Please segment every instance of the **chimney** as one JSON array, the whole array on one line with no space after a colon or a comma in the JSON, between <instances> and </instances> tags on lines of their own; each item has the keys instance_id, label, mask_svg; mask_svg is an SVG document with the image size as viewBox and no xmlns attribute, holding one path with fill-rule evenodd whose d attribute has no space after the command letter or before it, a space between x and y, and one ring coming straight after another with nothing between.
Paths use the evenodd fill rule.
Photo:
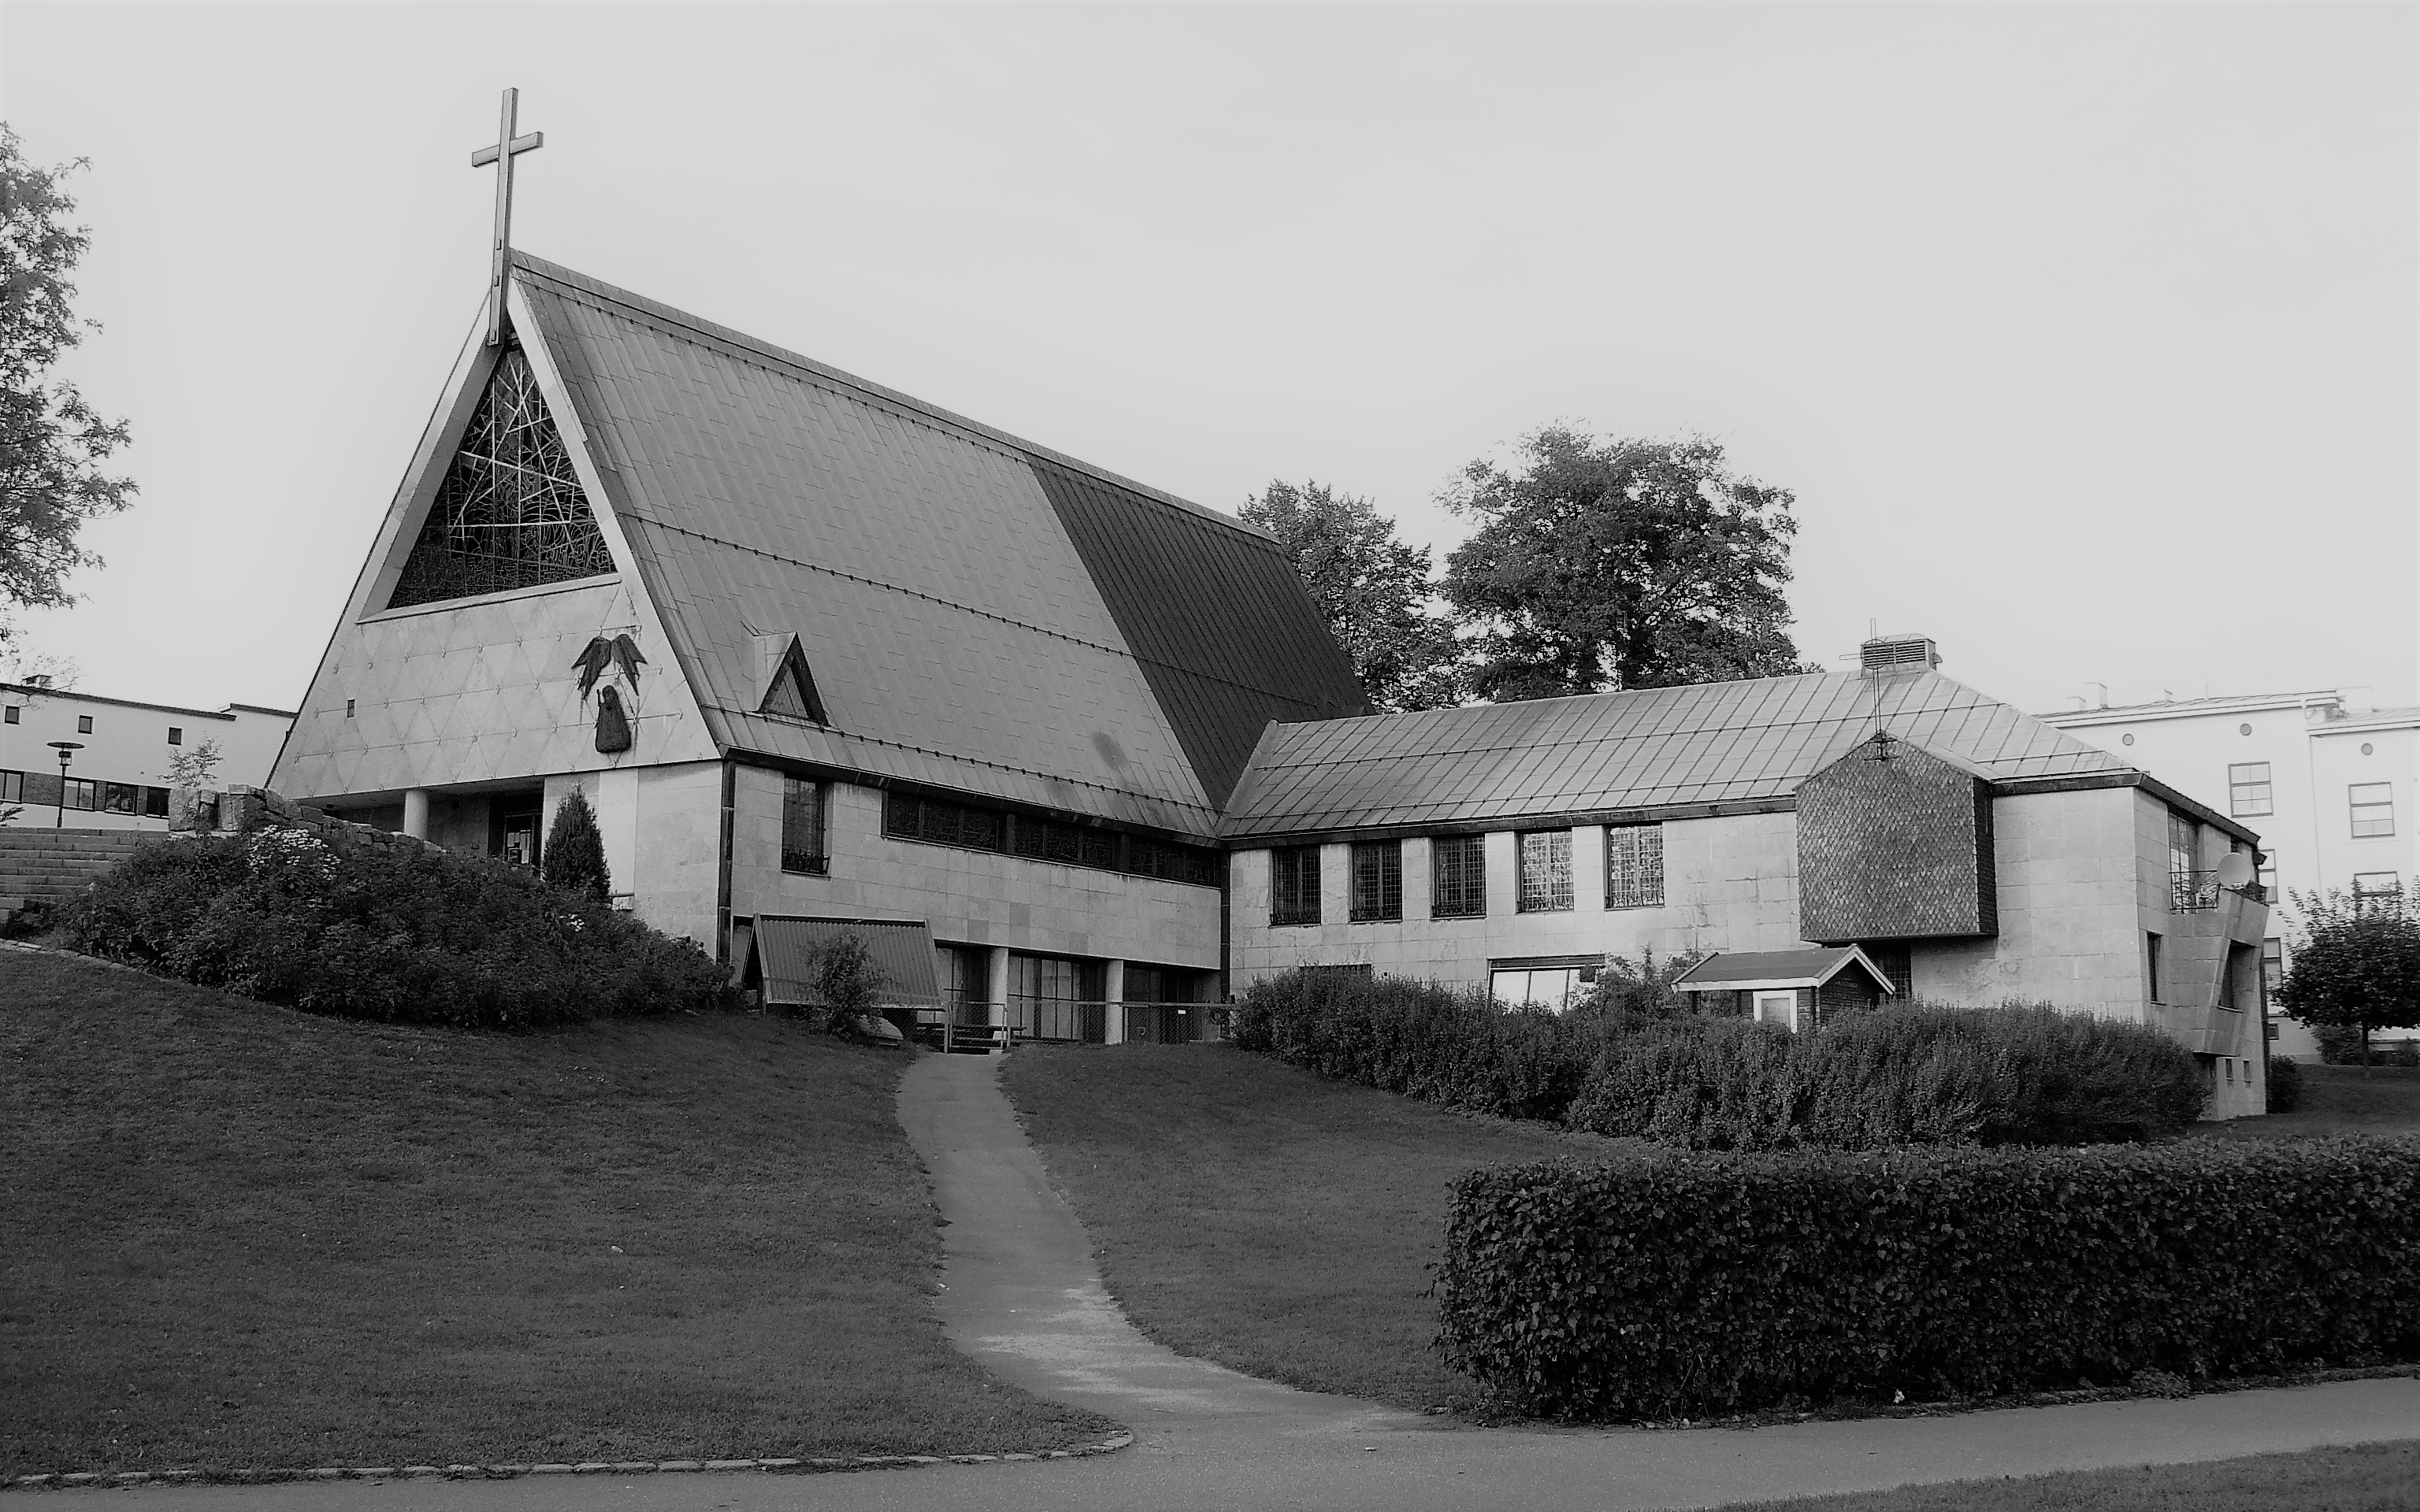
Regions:
<instances>
[{"instance_id":1,"label":"chimney","mask_svg":"<svg viewBox=\"0 0 2420 1512\"><path fill-rule=\"evenodd\" d=\"M2095 690L2093 707L2100 709L2109 708L2109 691L2107 684L2100 682L2087 682L2085 686Z\"/></svg>"},{"instance_id":2,"label":"chimney","mask_svg":"<svg viewBox=\"0 0 2420 1512\"><path fill-rule=\"evenodd\" d=\"M1884 673L1937 670L1941 660L1935 643L1927 637L1911 635L1872 638L1860 645L1860 667L1865 671Z\"/></svg>"}]
</instances>

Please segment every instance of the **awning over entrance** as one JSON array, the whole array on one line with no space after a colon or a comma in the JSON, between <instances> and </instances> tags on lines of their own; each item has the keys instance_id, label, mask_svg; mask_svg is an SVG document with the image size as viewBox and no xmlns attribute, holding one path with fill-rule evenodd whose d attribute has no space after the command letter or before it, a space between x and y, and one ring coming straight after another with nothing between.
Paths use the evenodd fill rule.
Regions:
<instances>
[{"instance_id":1,"label":"awning over entrance","mask_svg":"<svg viewBox=\"0 0 2420 1512\"><path fill-rule=\"evenodd\" d=\"M872 961L884 977L879 1002L886 1008L939 1009L943 1005L938 984L935 949L924 920L761 916L735 942L743 953L738 980L743 987L761 987L766 1006L820 1006L813 985L815 955L820 946L843 933L853 933L865 942Z\"/></svg>"},{"instance_id":2,"label":"awning over entrance","mask_svg":"<svg viewBox=\"0 0 2420 1512\"><path fill-rule=\"evenodd\" d=\"M1866 974L1884 996L1894 993L1888 978L1857 946L1825 947L1807 946L1800 949L1749 952L1719 952L1699 963L1672 984L1680 992L1734 992L1823 987L1843 971L1854 967Z\"/></svg>"}]
</instances>

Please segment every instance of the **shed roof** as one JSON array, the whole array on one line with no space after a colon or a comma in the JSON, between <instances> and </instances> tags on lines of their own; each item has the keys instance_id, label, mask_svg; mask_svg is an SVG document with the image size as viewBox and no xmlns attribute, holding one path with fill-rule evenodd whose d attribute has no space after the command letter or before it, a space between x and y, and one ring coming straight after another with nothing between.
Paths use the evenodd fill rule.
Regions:
<instances>
[{"instance_id":1,"label":"shed roof","mask_svg":"<svg viewBox=\"0 0 2420 1512\"><path fill-rule=\"evenodd\" d=\"M1865 972L1886 995L1894 991L1889 979L1854 945L1829 948L1810 946L1802 949L1774 951L1719 952L1705 959L1674 981L1674 990L1689 992L1768 988L1820 987L1852 965Z\"/></svg>"},{"instance_id":2,"label":"shed roof","mask_svg":"<svg viewBox=\"0 0 2420 1512\"><path fill-rule=\"evenodd\" d=\"M885 979L879 1000L886 1006L940 1008L935 951L928 927L923 920L760 916L742 944L741 980L761 980L767 1005L816 1005L821 999L812 985L817 949L843 933L854 933L866 942L872 962Z\"/></svg>"},{"instance_id":3,"label":"shed roof","mask_svg":"<svg viewBox=\"0 0 2420 1512\"><path fill-rule=\"evenodd\" d=\"M1804 779L1871 737L1878 714L1888 733L1997 780L2128 772L2119 759L1935 671L1922 671L1875 680L1854 672L1821 673L1273 726L1265 732L1228 806L1221 834L1236 838L1534 818L1587 812L1792 797Z\"/></svg>"},{"instance_id":4,"label":"shed roof","mask_svg":"<svg viewBox=\"0 0 2420 1512\"><path fill-rule=\"evenodd\" d=\"M1356 678L1276 542L1239 522L565 269L516 254L517 282L535 329L564 379L612 507L719 746L1207 837L1263 724L1365 712ZM830 725L764 714L758 632L797 633L822 695Z\"/></svg>"}]
</instances>

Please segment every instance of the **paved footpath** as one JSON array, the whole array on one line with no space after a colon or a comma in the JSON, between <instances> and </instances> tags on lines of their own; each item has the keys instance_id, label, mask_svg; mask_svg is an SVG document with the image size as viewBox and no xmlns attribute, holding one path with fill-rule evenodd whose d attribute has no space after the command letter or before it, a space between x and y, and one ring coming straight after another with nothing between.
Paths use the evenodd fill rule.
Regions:
<instances>
[{"instance_id":1,"label":"paved footpath","mask_svg":"<svg viewBox=\"0 0 2420 1512\"><path fill-rule=\"evenodd\" d=\"M2420 1435L2420 1380L2403 1378L2191 1397L1996 1411L1943 1417L1796 1424L1747 1429L1475 1429L1357 1400L1296 1391L1178 1355L1141 1337L1102 1288L1084 1229L1048 1181L999 1086L994 1057L921 1055L902 1084L899 1116L937 1184L949 1283L939 1305L951 1341L1007 1381L1129 1424L1138 1441L1123 1452L1091 1459L837 1473L544 1477L488 1483L346 1483L278 1487L145 1488L120 1495L181 1507L465 1512L682 1512L705 1508L814 1512L1211 1512L1305 1508L1400 1512L1704 1507L1733 1501L2149 1462L2171 1463Z\"/></svg>"}]
</instances>

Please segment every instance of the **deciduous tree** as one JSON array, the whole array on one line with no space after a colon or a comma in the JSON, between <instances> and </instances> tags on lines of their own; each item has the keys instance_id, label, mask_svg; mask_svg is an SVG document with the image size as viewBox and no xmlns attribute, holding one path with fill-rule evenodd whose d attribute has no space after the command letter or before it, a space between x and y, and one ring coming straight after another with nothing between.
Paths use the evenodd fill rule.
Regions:
<instances>
[{"instance_id":1,"label":"deciduous tree","mask_svg":"<svg viewBox=\"0 0 2420 1512\"><path fill-rule=\"evenodd\" d=\"M1523 439L1511 466L1474 460L1441 497L1450 508L1477 517L1479 529L1449 560L1443 590L1478 645L1470 689L1482 699L1511 701L1784 674L1805 670L1787 629L1791 617L1781 586L1788 582L1792 494L1733 471L1719 442L1702 438L1665 440L1600 438L1552 424Z\"/></svg>"},{"instance_id":2,"label":"deciduous tree","mask_svg":"<svg viewBox=\"0 0 2420 1512\"><path fill-rule=\"evenodd\" d=\"M25 161L14 131L0 124L0 616L16 608L70 604L65 579L76 568L99 563L76 540L85 520L127 507L136 490L132 479L107 476L101 466L129 438L125 422L105 422L70 382L51 377L51 368L98 323L73 316L71 273L89 243L87 229L68 223L75 203L59 185L83 162L44 169ZM5 618L0 618L0 641L10 634Z\"/></svg>"},{"instance_id":3,"label":"deciduous tree","mask_svg":"<svg viewBox=\"0 0 2420 1512\"><path fill-rule=\"evenodd\" d=\"M1435 596L1429 549L1406 545L1396 539L1393 521L1377 514L1372 500L1342 493L1314 480L1299 486L1276 479L1243 506L1242 517L1268 532L1285 548L1335 638L1351 659L1366 698L1382 712L1451 706L1461 696L1461 650L1450 623L1424 610Z\"/></svg>"},{"instance_id":4,"label":"deciduous tree","mask_svg":"<svg viewBox=\"0 0 2420 1512\"><path fill-rule=\"evenodd\" d=\"M2368 1064L2369 1036L2381 1027L2420 1027L2420 902L2398 886L2393 892L2348 897L2339 891L2290 895L2306 929L2274 1000L2294 1017L2313 1026L2352 1028L2362 1035L2364 1064Z\"/></svg>"}]
</instances>

